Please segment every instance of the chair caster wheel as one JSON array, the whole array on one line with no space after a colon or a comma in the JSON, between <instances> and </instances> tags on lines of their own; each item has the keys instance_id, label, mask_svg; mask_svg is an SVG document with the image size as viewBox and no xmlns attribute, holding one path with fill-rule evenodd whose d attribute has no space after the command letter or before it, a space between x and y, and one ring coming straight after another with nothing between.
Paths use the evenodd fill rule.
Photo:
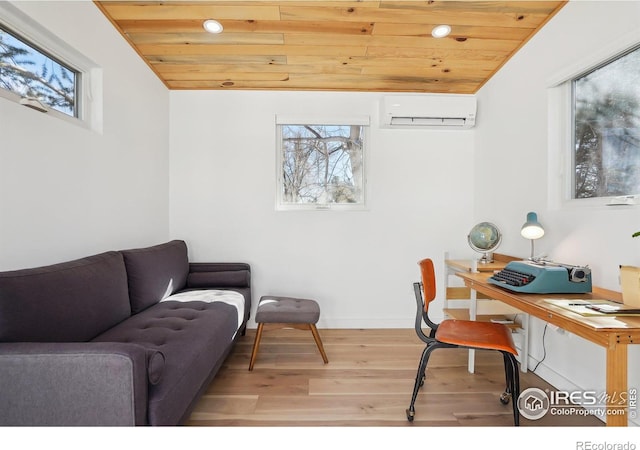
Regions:
<instances>
[{"instance_id":1,"label":"chair caster wheel","mask_svg":"<svg viewBox=\"0 0 640 450\"><path fill-rule=\"evenodd\" d=\"M500 395L500 402L505 405L509 404L509 403L511 399L511 394L506 392L505 392Z\"/></svg>"},{"instance_id":2,"label":"chair caster wheel","mask_svg":"<svg viewBox=\"0 0 640 450\"><path fill-rule=\"evenodd\" d=\"M415 413L415 411L411 409L407 409L406 412L407 419L409 422L413 422Z\"/></svg>"}]
</instances>

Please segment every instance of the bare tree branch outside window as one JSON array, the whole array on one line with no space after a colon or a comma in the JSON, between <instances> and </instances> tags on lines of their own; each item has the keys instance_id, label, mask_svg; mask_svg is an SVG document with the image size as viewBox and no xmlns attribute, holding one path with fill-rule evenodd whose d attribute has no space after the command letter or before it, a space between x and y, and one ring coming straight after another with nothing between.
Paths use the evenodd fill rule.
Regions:
<instances>
[{"instance_id":1,"label":"bare tree branch outside window","mask_svg":"<svg viewBox=\"0 0 640 450\"><path fill-rule=\"evenodd\" d=\"M362 204L364 197L363 153L364 129L363 125L281 125L282 175L282 202L288 204L316 204L320 205L337 204Z\"/></svg>"},{"instance_id":2,"label":"bare tree branch outside window","mask_svg":"<svg viewBox=\"0 0 640 450\"><path fill-rule=\"evenodd\" d=\"M640 47L610 62L573 81L574 119L574 198L585 198L630 195L640 194Z\"/></svg>"}]
</instances>

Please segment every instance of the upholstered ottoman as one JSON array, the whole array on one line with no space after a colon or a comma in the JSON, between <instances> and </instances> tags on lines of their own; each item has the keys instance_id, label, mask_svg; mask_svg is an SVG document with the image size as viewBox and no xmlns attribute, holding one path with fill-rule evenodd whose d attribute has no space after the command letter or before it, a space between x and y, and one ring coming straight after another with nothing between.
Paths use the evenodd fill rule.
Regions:
<instances>
[{"instance_id":1,"label":"upholstered ottoman","mask_svg":"<svg viewBox=\"0 0 640 450\"><path fill-rule=\"evenodd\" d=\"M251 357L250 361L249 370L253 370L254 363L257 355L262 334L267 324L269 329L284 328L309 329L312 334L325 364L329 362L324 350L322 342L315 324L319 321L320 309L318 304L315 300L294 298L290 297L268 296L262 296L259 302L255 319L258 324Z\"/></svg>"}]
</instances>

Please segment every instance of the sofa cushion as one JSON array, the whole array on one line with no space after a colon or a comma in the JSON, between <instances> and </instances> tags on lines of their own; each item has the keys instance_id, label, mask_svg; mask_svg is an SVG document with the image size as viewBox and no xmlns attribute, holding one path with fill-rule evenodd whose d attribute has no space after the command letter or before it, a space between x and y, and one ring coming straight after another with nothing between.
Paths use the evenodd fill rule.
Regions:
<instances>
[{"instance_id":1,"label":"sofa cushion","mask_svg":"<svg viewBox=\"0 0 640 450\"><path fill-rule=\"evenodd\" d=\"M191 302L164 301L147 309L96 338L94 342L132 342L163 353L165 361L161 380L149 389L148 421L152 425L175 425L183 419L197 396L205 387L222 363L230 350L239 326L237 308L223 302L206 303L197 301Z\"/></svg>"},{"instance_id":2,"label":"sofa cushion","mask_svg":"<svg viewBox=\"0 0 640 450\"><path fill-rule=\"evenodd\" d=\"M157 303L161 300L185 287L189 270L188 253L186 243L180 240L176 240L147 248L122 250L127 273L132 314L136 314Z\"/></svg>"},{"instance_id":3,"label":"sofa cushion","mask_svg":"<svg viewBox=\"0 0 640 450\"><path fill-rule=\"evenodd\" d=\"M76 260L42 267L0 273L0 342L62 342L87 341L129 317L131 313L128 294L126 273L122 255L117 252L108 252Z\"/></svg>"}]
</instances>

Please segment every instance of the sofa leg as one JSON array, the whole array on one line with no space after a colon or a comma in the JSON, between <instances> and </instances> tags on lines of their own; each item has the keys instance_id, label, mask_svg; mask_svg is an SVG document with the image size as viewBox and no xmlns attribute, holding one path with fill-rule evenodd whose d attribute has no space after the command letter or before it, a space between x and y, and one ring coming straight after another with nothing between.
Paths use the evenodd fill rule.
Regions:
<instances>
[{"instance_id":1,"label":"sofa leg","mask_svg":"<svg viewBox=\"0 0 640 450\"><path fill-rule=\"evenodd\" d=\"M263 323L259 323L257 329L253 347L251 358L250 357L249 371L253 370L255 360L257 356L259 346L264 325Z\"/></svg>"}]
</instances>

